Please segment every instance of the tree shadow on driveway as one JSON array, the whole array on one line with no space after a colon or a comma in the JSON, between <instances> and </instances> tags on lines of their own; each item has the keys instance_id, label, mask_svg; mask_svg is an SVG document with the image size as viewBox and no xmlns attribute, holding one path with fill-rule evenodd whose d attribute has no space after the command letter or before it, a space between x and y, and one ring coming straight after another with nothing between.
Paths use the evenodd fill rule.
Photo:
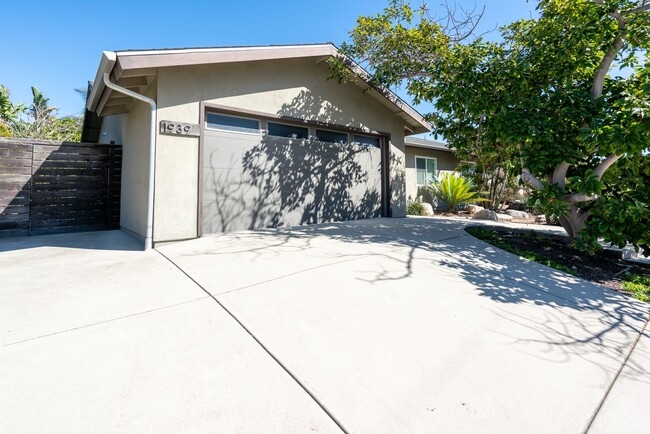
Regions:
<instances>
[{"instance_id":1,"label":"tree shadow on driveway","mask_svg":"<svg viewBox=\"0 0 650 434\"><path fill-rule=\"evenodd\" d=\"M195 255L213 255L215 264L232 260L232 255L242 255L253 270L258 264L262 270L269 258L286 259L287 277L301 270L292 270L290 255L313 258L319 268L318 259L334 262L368 258L373 265L361 280L368 286L388 281L407 290L412 284L410 280L423 271L447 274L470 285L476 295L491 302L479 302L482 307L513 323L513 330L531 329L536 337L513 335L507 337L526 351L526 343L545 346L548 350L540 352L537 345L533 355L555 363L566 363L577 356L596 364L606 372L605 378L612 378L612 366L601 366L603 355L617 364L625 360L634 342L650 316L650 306L608 289L526 260L493 247L467 234L463 227L476 223L448 219L409 218L405 219L377 219L261 230L210 236L202 241L202 248L180 250L176 256L181 263ZM520 309L509 308L518 305L540 306L534 317L523 316ZM261 274L276 279L284 277L271 269ZM637 373L648 374L648 366L631 366ZM255 285L248 283L242 289ZM324 267L323 278L328 273Z\"/></svg>"}]
</instances>

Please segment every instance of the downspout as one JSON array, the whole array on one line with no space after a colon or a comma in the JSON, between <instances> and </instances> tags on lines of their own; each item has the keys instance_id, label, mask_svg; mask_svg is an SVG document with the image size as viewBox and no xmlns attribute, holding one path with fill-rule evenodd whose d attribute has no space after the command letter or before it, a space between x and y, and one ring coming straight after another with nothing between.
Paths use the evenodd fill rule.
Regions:
<instances>
[{"instance_id":1,"label":"downspout","mask_svg":"<svg viewBox=\"0 0 650 434\"><path fill-rule=\"evenodd\" d=\"M147 223L145 239L145 251L151 249L153 244L153 216L155 167L156 135L156 112L157 108L156 103L153 99L137 93L125 88L121 87L110 81L109 72L104 72L103 77L103 81L106 87L118 92L149 104L151 109L149 156L149 174L147 200Z\"/></svg>"}]
</instances>

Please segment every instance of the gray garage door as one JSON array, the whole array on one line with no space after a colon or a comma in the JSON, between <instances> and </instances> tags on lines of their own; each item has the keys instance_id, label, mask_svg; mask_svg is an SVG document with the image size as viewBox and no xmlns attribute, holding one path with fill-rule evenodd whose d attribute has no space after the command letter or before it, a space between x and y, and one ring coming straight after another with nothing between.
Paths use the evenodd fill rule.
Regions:
<instances>
[{"instance_id":1,"label":"gray garage door","mask_svg":"<svg viewBox=\"0 0 650 434\"><path fill-rule=\"evenodd\" d=\"M233 121L225 116L209 114L204 135L202 217L202 230L204 234L263 228L377 217L381 215L382 204L381 169L381 152L378 138L367 136L356 136L341 132L310 129L308 134L303 127L269 122L264 124L270 134L262 134L256 120Z\"/></svg>"}]
</instances>

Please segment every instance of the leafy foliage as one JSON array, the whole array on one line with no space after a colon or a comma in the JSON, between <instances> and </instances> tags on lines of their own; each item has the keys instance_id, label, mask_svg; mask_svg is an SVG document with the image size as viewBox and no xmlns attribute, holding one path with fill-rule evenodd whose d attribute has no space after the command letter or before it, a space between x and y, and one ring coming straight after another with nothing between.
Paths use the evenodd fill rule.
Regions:
<instances>
[{"instance_id":1,"label":"leafy foliage","mask_svg":"<svg viewBox=\"0 0 650 434\"><path fill-rule=\"evenodd\" d=\"M32 86L33 104L28 108L21 104L16 105L12 104L9 98L9 92L0 84L0 136L4 135L22 138L47 139L61 141L80 141L81 135L82 120L78 117L56 117L57 109L49 106L49 100L36 87Z\"/></svg>"},{"instance_id":2,"label":"leafy foliage","mask_svg":"<svg viewBox=\"0 0 650 434\"><path fill-rule=\"evenodd\" d=\"M591 218L587 221L585 229L576 242L583 250L594 251L600 248L598 239L602 237L607 242L622 248L629 243L633 244L637 251L643 251L644 256L650 256L650 207L648 203L650 196L650 158L647 154L640 157L624 157L617 166L604 177L604 185L598 200L590 205Z\"/></svg>"},{"instance_id":3,"label":"leafy foliage","mask_svg":"<svg viewBox=\"0 0 650 434\"><path fill-rule=\"evenodd\" d=\"M0 137L10 137L13 135L10 127L12 123L18 120L18 117L25 109L24 105L20 104L13 104L10 99L10 91L5 87L0 84Z\"/></svg>"},{"instance_id":4,"label":"leafy foliage","mask_svg":"<svg viewBox=\"0 0 650 434\"><path fill-rule=\"evenodd\" d=\"M623 288L627 291L631 293L634 297L642 301L650 302L650 275L641 275L637 274L627 273L623 282Z\"/></svg>"},{"instance_id":5,"label":"leafy foliage","mask_svg":"<svg viewBox=\"0 0 650 434\"><path fill-rule=\"evenodd\" d=\"M417 201L408 201L407 204L407 213L408 215L419 216L426 216L427 214L422 203Z\"/></svg>"},{"instance_id":6,"label":"leafy foliage","mask_svg":"<svg viewBox=\"0 0 650 434\"><path fill-rule=\"evenodd\" d=\"M626 177L647 158L650 140L650 62L647 56L650 45L650 3L644 0L538 0L539 18L517 21L501 29L501 42L489 42L440 23L425 6L414 10L405 0L393 0L383 13L373 17L361 17L351 32L351 41L343 47L343 52L370 70L379 84L387 86L404 85L415 103L426 102L433 104L435 110L426 116L434 125L436 134L443 135L460 155L479 155L488 167L501 157L513 166L504 169L520 172L522 181L535 190L532 200L549 215L556 214L569 235L582 247L589 248L589 237L581 235L596 210L602 211L605 203L625 195ZM612 213L620 213L616 221L631 224L649 202L648 196L637 195L622 205L609 207ZM606 225L590 225L590 237L604 236L618 240L640 238L629 229L620 229L620 235ZM630 68L631 74L626 77L607 75L616 64ZM623 159L630 168L621 172L619 177L604 175L621 167ZM650 227L642 220L641 232L650 233ZM451 23L464 22L452 16Z\"/></svg>"},{"instance_id":7,"label":"leafy foliage","mask_svg":"<svg viewBox=\"0 0 650 434\"><path fill-rule=\"evenodd\" d=\"M12 137L12 132L9 126L4 123L0 122L0 137Z\"/></svg>"},{"instance_id":8,"label":"leafy foliage","mask_svg":"<svg viewBox=\"0 0 650 434\"><path fill-rule=\"evenodd\" d=\"M436 198L446 203L449 207L449 212L454 212L457 206L478 202L488 201L489 199L481 198L477 192L471 191L472 185L468 179L462 176L457 176L452 173L442 173L436 181L433 181L427 190Z\"/></svg>"}]
</instances>

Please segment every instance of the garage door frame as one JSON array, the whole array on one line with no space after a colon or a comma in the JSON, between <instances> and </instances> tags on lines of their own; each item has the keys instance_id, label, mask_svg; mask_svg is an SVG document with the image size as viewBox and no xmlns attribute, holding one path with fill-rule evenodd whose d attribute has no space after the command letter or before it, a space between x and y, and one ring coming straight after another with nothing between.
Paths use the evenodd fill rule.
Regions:
<instances>
[{"instance_id":1,"label":"garage door frame","mask_svg":"<svg viewBox=\"0 0 650 434\"><path fill-rule=\"evenodd\" d=\"M198 170L197 201L197 237L203 236L203 206L204 174L203 170L205 147L205 121L207 112L221 113L227 115L253 117L266 121L280 121L307 127L326 128L380 138L380 150L381 160L380 164L381 176L381 217L391 217L392 213L390 199L391 195L390 172L390 134L382 132L376 133L371 133L358 128L348 127L336 124L277 115L201 101L200 106L200 117L199 122L200 130L198 155L199 153Z\"/></svg>"}]
</instances>

